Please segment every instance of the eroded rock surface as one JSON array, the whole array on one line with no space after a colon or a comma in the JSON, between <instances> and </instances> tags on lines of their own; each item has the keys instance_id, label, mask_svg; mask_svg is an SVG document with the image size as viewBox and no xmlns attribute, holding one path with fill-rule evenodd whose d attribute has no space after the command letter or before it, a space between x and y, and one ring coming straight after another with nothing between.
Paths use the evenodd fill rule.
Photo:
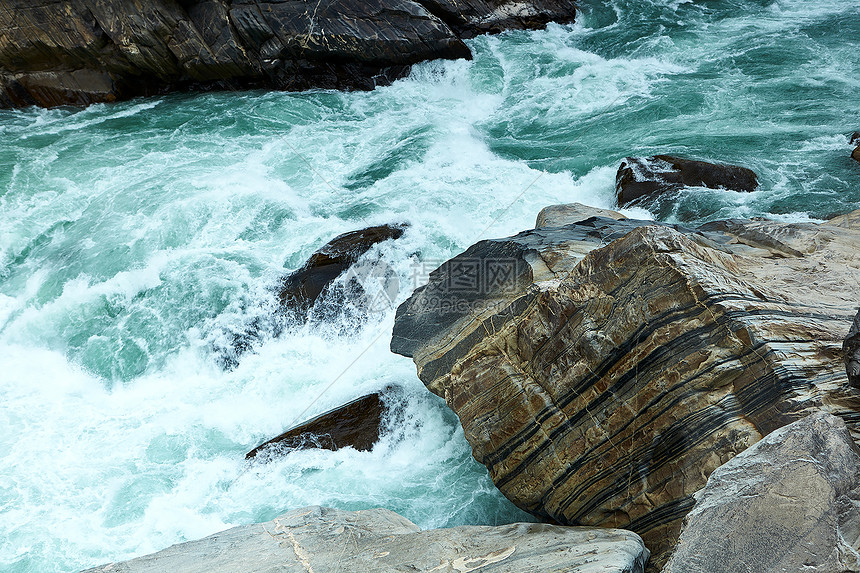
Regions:
<instances>
[{"instance_id":1,"label":"eroded rock surface","mask_svg":"<svg viewBox=\"0 0 860 573\"><path fill-rule=\"evenodd\" d=\"M841 416L857 438L860 422L860 393L848 384L841 346L860 302L860 211L823 224L786 224L763 220L728 220L691 230L652 222L593 217L579 221L575 211L566 225L530 230L510 238L478 243L431 274L429 283L398 308L391 350L414 358L421 380L458 414L476 459L486 465L496 486L521 508L560 523L629 528L642 535L660 565L676 539L683 518L713 470L776 429L821 409ZM482 272L472 284L496 284L499 264L511 269L513 279L496 288L464 292L450 288L464 281L464 267Z\"/></svg>"},{"instance_id":2,"label":"eroded rock surface","mask_svg":"<svg viewBox=\"0 0 860 573\"><path fill-rule=\"evenodd\" d=\"M726 571L841 573L860 572L860 453L841 419L826 413L818 413L778 429L713 472L687 518L677 548L662 573L722 573Z\"/></svg>"},{"instance_id":3,"label":"eroded rock surface","mask_svg":"<svg viewBox=\"0 0 860 573\"><path fill-rule=\"evenodd\" d=\"M572 0L470 0L464 3L447 0L344 0L321 2L301 0L0 0L0 107L84 105L185 88L236 89L249 86L293 90L313 88L346 89L371 89L407 74L411 64L434 58L471 58L470 51L460 38L506 29L543 27L548 21L572 21L576 10Z\"/></svg>"},{"instance_id":4,"label":"eroded rock surface","mask_svg":"<svg viewBox=\"0 0 860 573\"><path fill-rule=\"evenodd\" d=\"M638 536L628 531L586 528L573 528L527 523L493 527L470 526L422 531L413 523L389 510L379 509L351 512L312 506L291 511L270 522L233 528L203 539L173 546L158 553L124 562L89 569L86 573L162 573L166 571L188 573L323 573L336 571L377 573L449 571L462 572L479 570L483 573L532 573L570 571L581 573L641 573L649 555Z\"/></svg>"},{"instance_id":5,"label":"eroded rock surface","mask_svg":"<svg viewBox=\"0 0 860 573\"><path fill-rule=\"evenodd\" d=\"M686 187L722 188L736 191L753 192L758 186L757 175L751 170L744 167L693 160L669 155L658 155L651 157L629 157L624 159L616 175L616 183L617 203L622 206L636 202L640 202L660 193L677 190Z\"/></svg>"},{"instance_id":6,"label":"eroded rock surface","mask_svg":"<svg viewBox=\"0 0 860 573\"><path fill-rule=\"evenodd\" d=\"M351 446L357 450L369 451L378 440L386 409L386 405L383 393L377 392L359 398L319 415L288 430L276 437L258 446L246 454L246 459L256 458L258 454L265 452L276 454L294 449L309 448L319 448L333 450ZM395 390L391 388L386 391L390 393Z\"/></svg>"}]
</instances>

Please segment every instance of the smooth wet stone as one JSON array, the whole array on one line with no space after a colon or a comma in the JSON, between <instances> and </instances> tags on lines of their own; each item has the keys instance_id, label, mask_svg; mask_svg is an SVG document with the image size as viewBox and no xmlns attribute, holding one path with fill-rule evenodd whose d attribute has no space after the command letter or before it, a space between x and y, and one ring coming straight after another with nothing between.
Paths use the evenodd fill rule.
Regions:
<instances>
[{"instance_id":1,"label":"smooth wet stone","mask_svg":"<svg viewBox=\"0 0 860 573\"><path fill-rule=\"evenodd\" d=\"M317 448L335 450L346 447L352 447L360 451L369 451L378 440L384 417L387 410L383 392L376 392L359 398L319 415L288 430L276 437L258 446L246 454L246 459L256 458L259 454L277 455L296 449ZM385 393L391 393L390 388Z\"/></svg>"},{"instance_id":2,"label":"smooth wet stone","mask_svg":"<svg viewBox=\"0 0 860 573\"><path fill-rule=\"evenodd\" d=\"M616 185L617 201L620 206L641 202L665 192L677 190L684 187L696 187L719 188L736 191L749 192L755 191L758 186L757 176L751 169L734 165L719 164L687 159L669 155L657 155L650 157L628 157L623 160L616 175Z\"/></svg>"},{"instance_id":3,"label":"smooth wet stone","mask_svg":"<svg viewBox=\"0 0 860 573\"><path fill-rule=\"evenodd\" d=\"M860 299L860 210L823 224L738 219L714 222L694 229L652 222L595 217L567 225L529 230L510 238L481 241L431 273L429 282L398 308L391 345L393 351L413 358L422 381L457 413L476 459L487 466L497 488L522 509L559 523L628 528L642 535L658 566L664 562L698 491L712 471L774 430L821 409L843 417L855 437L860 437L860 392L847 381L842 346Z\"/></svg>"},{"instance_id":4,"label":"smooth wet stone","mask_svg":"<svg viewBox=\"0 0 860 573\"><path fill-rule=\"evenodd\" d=\"M827 413L818 413L776 430L713 472L686 519L677 547L661 573L722 573L727 571L839 573L860 572L860 453L841 419Z\"/></svg>"},{"instance_id":5,"label":"smooth wet stone","mask_svg":"<svg viewBox=\"0 0 860 573\"><path fill-rule=\"evenodd\" d=\"M543 524L521 523L494 527L468 526L423 531L410 521L387 509L373 509L354 512L311 506L291 511L267 523L236 527L196 541L175 545L158 553L120 563L91 568L84 573L303 573L366 573L435 572L465 573L471 571L483 573L642 573L649 554L638 537L629 531L605 529L561 527Z\"/></svg>"}]
</instances>

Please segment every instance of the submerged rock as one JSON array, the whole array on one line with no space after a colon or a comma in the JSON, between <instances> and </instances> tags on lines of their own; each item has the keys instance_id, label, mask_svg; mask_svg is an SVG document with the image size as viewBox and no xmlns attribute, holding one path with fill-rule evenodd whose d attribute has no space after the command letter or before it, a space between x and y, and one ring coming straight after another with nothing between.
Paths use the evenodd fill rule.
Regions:
<instances>
[{"instance_id":1,"label":"submerged rock","mask_svg":"<svg viewBox=\"0 0 860 573\"><path fill-rule=\"evenodd\" d=\"M639 533L662 565L699 490L713 470L776 429L820 409L842 416L855 436L860 435L860 391L848 385L841 346L860 299L860 211L823 224L786 224L763 220L730 220L706 225L697 230L651 222L594 217L524 232L512 238L479 242L432 273L429 282L398 308L391 344L392 351L414 358L420 379L458 414L476 459L488 467L493 481L510 500L531 513L560 523L629 528ZM498 265L509 270L510 279L490 290L480 286L499 281ZM465 282L472 290L450 288Z\"/></svg>"},{"instance_id":2,"label":"submerged rock","mask_svg":"<svg viewBox=\"0 0 860 573\"><path fill-rule=\"evenodd\" d=\"M622 206L668 191L673 191L688 186L729 189L734 191L753 192L758 186L757 175L748 168L733 165L717 164L687 159L669 155L657 155L652 157L628 157L623 160L616 176L617 203Z\"/></svg>"},{"instance_id":3,"label":"submerged rock","mask_svg":"<svg viewBox=\"0 0 860 573\"><path fill-rule=\"evenodd\" d=\"M291 449L318 448L334 450L350 446L360 451L369 451L378 440L386 410L386 404L382 394L392 391L391 387L385 391L366 395L317 416L288 430L276 437L258 446L246 454L246 459L250 459L265 451L284 451Z\"/></svg>"},{"instance_id":4,"label":"submerged rock","mask_svg":"<svg viewBox=\"0 0 860 573\"><path fill-rule=\"evenodd\" d=\"M519 523L502 526L464 526L447 529L422 530L410 521L387 509L373 509L353 512L315 506L292 510L270 522L232 528L203 539L176 545L157 553L127 561L89 569L85 573L162 573L166 571L189 573L323 573L336 571L377 573L446 571L463 572L479 570L483 573L533 573L567 571L582 573L642 573L649 554L640 539L631 532L619 530L561 527L543 524Z\"/></svg>"},{"instance_id":5,"label":"submerged rock","mask_svg":"<svg viewBox=\"0 0 860 573\"><path fill-rule=\"evenodd\" d=\"M284 278L278 295L281 305L286 309L304 313L312 306L331 283L358 261L360 257L376 244L386 240L400 238L405 231L406 225L381 225L339 235L313 254L301 268Z\"/></svg>"},{"instance_id":6,"label":"submerged rock","mask_svg":"<svg viewBox=\"0 0 860 573\"><path fill-rule=\"evenodd\" d=\"M831 573L860 572L860 453L841 419L829 414L819 413L780 428L714 471L687 517L676 549L662 573L719 573L730 571Z\"/></svg>"},{"instance_id":7,"label":"submerged rock","mask_svg":"<svg viewBox=\"0 0 860 573\"><path fill-rule=\"evenodd\" d=\"M549 21L573 21L576 6L569 0L471 0L462 3L445 0L344 0L334 3L315 3L297 0L0 0L0 107L84 105L189 88L224 89L259 87L293 90L313 88L344 89L371 89L408 74L411 64L434 58L471 58L471 53L461 38L506 29L543 27Z\"/></svg>"}]
</instances>

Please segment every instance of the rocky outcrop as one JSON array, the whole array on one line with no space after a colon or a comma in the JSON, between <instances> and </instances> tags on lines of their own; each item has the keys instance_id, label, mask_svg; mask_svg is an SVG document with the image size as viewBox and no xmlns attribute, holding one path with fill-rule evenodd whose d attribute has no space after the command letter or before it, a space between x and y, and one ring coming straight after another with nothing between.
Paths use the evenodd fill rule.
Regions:
<instances>
[{"instance_id":1,"label":"rocky outcrop","mask_svg":"<svg viewBox=\"0 0 860 573\"><path fill-rule=\"evenodd\" d=\"M471 58L471 53L461 38L506 29L542 27L549 21L572 21L575 13L573 0L467 0L378 0L319 2L301 0L0 0L0 107L75 105L111 101L183 88L234 89L250 86L295 90L312 88L369 89L407 74L410 64L433 58Z\"/></svg>"},{"instance_id":2,"label":"rocky outcrop","mask_svg":"<svg viewBox=\"0 0 860 573\"><path fill-rule=\"evenodd\" d=\"M662 573L722 573L727 571L841 573L860 572L860 453L841 419L825 413L818 413L778 429L713 472L687 518L677 548Z\"/></svg>"},{"instance_id":3,"label":"rocky outcrop","mask_svg":"<svg viewBox=\"0 0 860 573\"><path fill-rule=\"evenodd\" d=\"M246 454L246 459L256 458L258 454L279 455L295 449L316 448L335 450L345 447L352 447L360 451L369 451L378 440L387 409L384 394L391 394L395 389L389 388L384 391L363 396L334 409L330 410L292 428L272 439L258 446Z\"/></svg>"},{"instance_id":4,"label":"rocky outcrop","mask_svg":"<svg viewBox=\"0 0 860 573\"><path fill-rule=\"evenodd\" d=\"M774 430L821 409L843 417L856 438L860 429L860 391L848 385L841 347L860 300L860 231L859 212L821 224L786 224L763 220L728 220L693 229L650 222L576 216L505 239L481 241L430 274L430 281L398 309L391 345L393 351L414 358L420 379L458 414L476 459L486 465L496 486L520 508L560 523L630 528L641 535L660 565L677 537L683 516L693 507L694 497L712 471Z\"/></svg>"},{"instance_id":5,"label":"rocky outcrop","mask_svg":"<svg viewBox=\"0 0 860 573\"><path fill-rule=\"evenodd\" d=\"M651 157L628 157L623 160L616 176L617 203L622 206L643 201L657 194L676 190L686 187L694 187L721 188L736 191L751 192L756 190L758 183L756 174L748 168L733 165L717 164L687 159L669 155L658 155Z\"/></svg>"},{"instance_id":6,"label":"rocky outcrop","mask_svg":"<svg viewBox=\"0 0 860 573\"><path fill-rule=\"evenodd\" d=\"M312 306L333 281L355 264L371 247L386 240L400 238L405 231L406 225L381 225L339 235L310 256L303 266L283 279L278 297L282 306L286 309L304 313Z\"/></svg>"},{"instance_id":7,"label":"rocky outcrop","mask_svg":"<svg viewBox=\"0 0 860 573\"><path fill-rule=\"evenodd\" d=\"M416 525L395 513L384 509L375 509L353 512L313 506L290 511L270 522L233 528L203 539L177 545L149 556L90 569L86 573L162 573L166 571L188 573L320 573L340 571L377 573L449 571L462 573L479 570L483 573L533 573L567 571L582 573L641 573L649 555L639 538L628 531L561 527L541 524L523 523L493 527L471 526L421 531Z\"/></svg>"}]
</instances>

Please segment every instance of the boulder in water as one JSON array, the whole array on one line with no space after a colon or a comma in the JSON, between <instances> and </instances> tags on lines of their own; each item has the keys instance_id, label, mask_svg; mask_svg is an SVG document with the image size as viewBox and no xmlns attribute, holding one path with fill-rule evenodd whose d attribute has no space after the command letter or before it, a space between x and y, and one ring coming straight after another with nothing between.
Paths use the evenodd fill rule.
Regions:
<instances>
[{"instance_id":1,"label":"boulder in water","mask_svg":"<svg viewBox=\"0 0 860 573\"><path fill-rule=\"evenodd\" d=\"M687 159L669 155L658 155L650 157L628 157L623 160L616 176L616 185L617 201L620 206L642 201L659 193L676 190L690 186L748 192L755 191L758 185L756 173L747 168L733 165L719 164Z\"/></svg>"},{"instance_id":2,"label":"boulder in water","mask_svg":"<svg viewBox=\"0 0 860 573\"><path fill-rule=\"evenodd\" d=\"M389 388L384 391L363 396L311 419L258 446L246 454L246 459L250 459L267 450L283 451L290 449L318 448L335 450L345 447L351 447L361 451L369 451L378 440L381 427L386 411L386 403L382 394L389 393L394 389Z\"/></svg>"},{"instance_id":3,"label":"boulder in water","mask_svg":"<svg viewBox=\"0 0 860 573\"><path fill-rule=\"evenodd\" d=\"M842 419L826 413L817 413L775 431L713 472L687 517L677 547L661 573L720 573L731 571L830 573L860 571L860 453Z\"/></svg>"},{"instance_id":4,"label":"boulder in water","mask_svg":"<svg viewBox=\"0 0 860 573\"><path fill-rule=\"evenodd\" d=\"M284 309L304 312L312 306L331 283L354 264L374 245L383 241L401 237L405 230L406 225L381 225L343 234L338 236L310 256L303 266L283 279L278 297Z\"/></svg>"},{"instance_id":5,"label":"boulder in water","mask_svg":"<svg viewBox=\"0 0 860 573\"><path fill-rule=\"evenodd\" d=\"M236 527L199 540L178 544L157 553L123 562L96 567L82 573L161 573L165 571L188 573L270 573L280 571L292 573L365 572L371 573L414 572L546 573L564 571L584 573L642 573L649 554L639 537L629 531L605 529L561 527L543 524L521 523L499 526L463 526L446 529L422 530L410 521L387 509L372 509L353 512L315 506L292 510L269 522Z\"/></svg>"},{"instance_id":6,"label":"boulder in water","mask_svg":"<svg viewBox=\"0 0 860 573\"><path fill-rule=\"evenodd\" d=\"M860 391L848 384L841 347L860 300L860 211L822 224L727 219L694 229L660 223L574 215L569 224L531 230L509 238L479 242L432 273L429 282L398 308L391 345L393 351L413 358L422 381L457 413L476 459L487 466L494 483L513 503L537 516L568 524L631 528L642 536L660 566L675 542L683 519L713 470L776 429L821 409L842 417L855 437L860 436ZM495 288L482 290L481 285L499 283L502 276L511 277Z\"/></svg>"}]
</instances>

